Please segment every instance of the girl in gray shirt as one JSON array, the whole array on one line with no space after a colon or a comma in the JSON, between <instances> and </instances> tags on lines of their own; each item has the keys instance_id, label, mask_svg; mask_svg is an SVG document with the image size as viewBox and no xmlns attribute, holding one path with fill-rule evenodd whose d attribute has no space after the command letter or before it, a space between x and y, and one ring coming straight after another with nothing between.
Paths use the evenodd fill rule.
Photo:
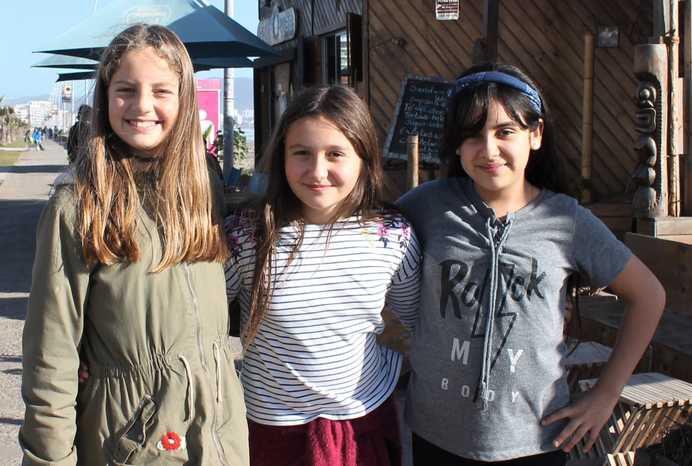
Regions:
<instances>
[{"instance_id":1,"label":"girl in gray shirt","mask_svg":"<svg viewBox=\"0 0 692 466\"><path fill-rule=\"evenodd\" d=\"M567 452L583 437L591 447L616 403L620 393L653 334L664 305L664 291L654 275L594 216L562 191L557 157L552 148L552 133L547 106L536 85L514 66L488 65L472 68L458 78L450 96L443 155L449 164L450 178L425 184L402 197L398 205L413 223L425 253L420 313L411 347L412 372L405 415L414 433L414 464L459 465L499 462L510 465L564 465ZM575 272L587 277L594 288L608 286L630 304L616 347L595 388L571 404L562 362L565 351L562 334L568 277Z\"/></svg>"}]
</instances>

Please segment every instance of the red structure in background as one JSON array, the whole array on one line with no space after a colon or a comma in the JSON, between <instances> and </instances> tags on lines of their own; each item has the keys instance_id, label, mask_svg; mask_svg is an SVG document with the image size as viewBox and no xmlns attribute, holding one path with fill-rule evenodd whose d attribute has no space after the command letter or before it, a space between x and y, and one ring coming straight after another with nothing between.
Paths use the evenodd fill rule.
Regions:
<instances>
[{"instance_id":1,"label":"red structure in background","mask_svg":"<svg viewBox=\"0 0 692 466\"><path fill-rule=\"evenodd\" d=\"M221 129L219 125L221 83L221 79L197 79L197 90L198 106L202 133L206 140L207 144L206 148L208 151L216 138L216 133Z\"/></svg>"}]
</instances>

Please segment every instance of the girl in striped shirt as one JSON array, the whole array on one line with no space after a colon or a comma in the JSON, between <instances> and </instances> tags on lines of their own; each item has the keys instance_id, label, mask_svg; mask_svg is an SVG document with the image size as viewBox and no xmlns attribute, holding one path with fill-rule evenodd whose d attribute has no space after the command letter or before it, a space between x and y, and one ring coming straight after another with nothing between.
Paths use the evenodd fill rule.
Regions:
<instances>
[{"instance_id":1,"label":"girl in striped shirt","mask_svg":"<svg viewBox=\"0 0 692 466\"><path fill-rule=\"evenodd\" d=\"M240 299L245 351L242 374L249 424L252 465L386 466L401 464L397 417L392 398L402 362L401 355L378 344L375 337L385 328L380 312L386 303L409 328L415 323L419 295L420 248L408 221L397 210L383 208L381 156L372 120L367 109L355 92L345 87L307 89L288 106L277 127L265 155L270 167L267 194L258 207L231 215L226 222L226 233L232 256L226 271L228 299Z\"/></svg>"}]
</instances>

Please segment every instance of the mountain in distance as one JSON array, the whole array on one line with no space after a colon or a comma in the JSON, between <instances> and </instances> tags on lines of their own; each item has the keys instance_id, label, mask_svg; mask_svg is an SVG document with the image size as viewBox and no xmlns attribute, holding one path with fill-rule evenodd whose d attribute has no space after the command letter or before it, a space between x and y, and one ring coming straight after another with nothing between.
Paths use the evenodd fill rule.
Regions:
<instances>
[{"instance_id":1,"label":"mountain in distance","mask_svg":"<svg viewBox=\"0 0 692 466\"><path fill-rule=\"evenodd\" d=\"M253 109L254 92L253 87L253 79L248 77L236 77L234 80L234 97L235 99L234 106L239 112L247 109Z\"/></svg>"},{"instance_id":2,"label":"mountain in distance","mask_svg":"<svg viewBox=\"0 0 692 466\"><path fill-rule=\"evenodd\" d=\"M22 104L26 103L30 101L50 101L52 97L48 94L44 94L46 95L41 95L29 96L14 98L10 98L4 97L0 105L13 105Z\"/></svg>"}]
</instances>

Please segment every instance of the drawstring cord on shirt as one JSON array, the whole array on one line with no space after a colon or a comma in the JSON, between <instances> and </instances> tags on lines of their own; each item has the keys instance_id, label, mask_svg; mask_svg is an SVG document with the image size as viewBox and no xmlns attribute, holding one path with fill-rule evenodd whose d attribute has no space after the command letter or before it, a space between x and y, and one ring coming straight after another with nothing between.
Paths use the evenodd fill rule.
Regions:
<instances>
[{"instance_id":1,"label":"drawstring cord on shirt","mask_svg":"<svg viewBox=\"0 0 692 466\"><path fill-rule=\"evenodd\" d=\"M194 405L194 387L191 369L189 363L186 358L182 354L178 354L178 358L180 359L183 364L186 373L187 379L187 394L186 398L187 406L187 411L185 421L191 419Z\"/></svg>"},{"instance_id":2,"label":"drawstring cord on shirt","mask_svg":"<svg viewBox=\"0 0 692 466\"><path fill-rule=\"evenodd\" d=\"M482 412L486 412L488 408L489 389L491 365L492 345L492 341L494 330L494 317L495 317L499 269L499 256L502 251L503 245L508 236L512 223L512 218L508 216L501 235L496 245L492 225L494 218L488 217L486 221L486 226L491 252L491 265L489 299L489 306L485 329L480 389L483 406Z\"/></svg>"},{"instance_id":3,"label":"drawstring cord on shirt","mask_svg":"<svg viewBox=\"0 0 692 466\"><path fill-rule=\"evenodd\" d=\"M221 362L220 349L218 344L215 341L212 345L212 348L216 365L216 389L217 393L216 400L218 404L222 404L221 387Z\"/></svg>"}]
</instances>

